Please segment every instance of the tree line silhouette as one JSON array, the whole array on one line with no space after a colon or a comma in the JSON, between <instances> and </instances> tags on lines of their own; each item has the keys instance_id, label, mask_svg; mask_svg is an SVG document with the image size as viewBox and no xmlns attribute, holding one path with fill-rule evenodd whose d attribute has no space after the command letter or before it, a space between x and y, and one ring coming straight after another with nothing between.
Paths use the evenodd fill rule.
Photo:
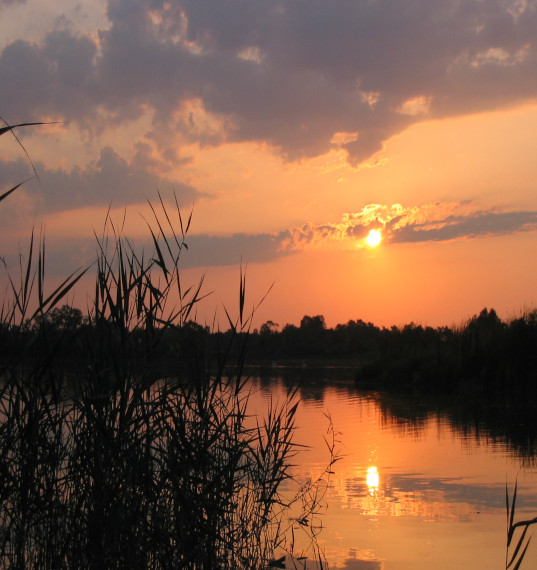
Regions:
<instances>
[{"instance_id":1,"label":"tree line silhouette","mask_svg":"<svg viewBox=\"0 0 537 570\"><path fill-rule=\"evenodd\" d=\"M401 327L381 328L369 322L351 320L328 329L322 316L305 316L299 326L287 325L280 331L269 321L251 335L249 342L250 355L265 358L345 359L356 360L356 380L360 385L396 389L410 389L434 393L456 393L477 394L486 391L500 400L507 398L537 398L537 309L507 322L501 320L494 309L484 309L459 327L432 327L411 323Z\"/></svg>"},{"instance_id":2,"label":"tree line silhouette","mask_svg":"<svg viewBox=\"0 0 537 570\"><path fill-rule=\"evenodd\" d=\"M360 386L396 389L410 389L433 393L457 393L478 395L485 391L499 400L507 398L537 398L537 309L509 321L501 321L494 309L484 309L459 327L432 327L411 323L401 327L382 328L361 320L352 320L328 329L323 315L303 316L299 326L287 324L280 330L277 324L269 320L258 329L242 333L234 329L215 332L193 321L186 322L180 329L160 331L158 343L153 350L145 345L148 336L143 329L134 332L153 366L155 375L165 374L168 367L187 361L194 366L215 358L216 354L225 354L232 361L246 345L247 360L251 362L278 363L306 363L321 364L327 361L352 363L356 368L356 381ZM87 347L92 335L101 338L79 309L64 305L49 312L43 319L27 327L0 328L0 356L3 360L17 358L18 347L32 345L32 352L37 355L44 350L49 351L56 337L66 357L79 367L86 360L79 347ZM48 346L42 346L45 338Z\"/></svg>"},{"instance_id":3,"label":"tree line silhouette","mask_svg":"<svg viewBox=\"0 0 537 570\"><path fill-rule=\"evenodd\" d=\"M451 395L483 402L492 407L517 407L537 401L537 310L528 311L518 317L508 321L501 320L495 310L484 308L480 313L473 316L464 324L456 327L431 327L412 323L399 327L379 327L370 322L355 319L328 329L322 315L304 316L299 326L287 324L280 330L276 323L268 321L257 330L242 334L247 345L249 361L269 364L321 365L328 362L334 365L341 363L355 367L355 379L358 387L407 391L425 394ZM229 332L212 333L220 346L225 344ZM197 325L192 325L198 334L212 334Z\"/></svg>"}]
</instances>

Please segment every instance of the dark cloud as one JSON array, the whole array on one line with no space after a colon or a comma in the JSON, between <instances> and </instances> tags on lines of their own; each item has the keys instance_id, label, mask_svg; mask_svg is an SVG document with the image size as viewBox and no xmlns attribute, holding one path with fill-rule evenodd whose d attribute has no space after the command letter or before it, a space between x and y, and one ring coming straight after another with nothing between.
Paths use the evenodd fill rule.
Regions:
<instances>
[{"instance_id":1,"label":"dark cloud","mask_svg":"<svg viewBox=\"0 0 537 570\"><path fill-rule=\"evenodd\" d=\"M282 234L236 234L229 236L196 235L189 237L186 241L189 249L185 253L183 259L185 268L194 267L236 265L240 263L260 263L272 261L284 255L290 255L291 251L282 249Z\"/></svg>"},{"instance_id":2,"label":"dark cloud","mask_svg":"<svg viewBox=\"0 0 537 570\"><path fill-rule=\"evenodd\" d=\"M442 117L509 106L537 96L537 45L534 40L537 27L537 1L499 0L426 0L357 2L352 0L277 0L270 2L199 0L108 0L109 29L101 30L98 39L63 30L52 32L39 44L18 40L5 47L0 56L1 104L3 115L11 121L53 117L76 121L86 128L130 121L151 110L155 113L155 137L162 125L208 145L226 140L239 141L266 140L291 159L319 154L329 149L336 132L357 132L357 139L346 144L351 163L360 162L382 147L384 140L424 117ZM177 111L188 101L199 100L202 109L224 123L209 136L191 127L197 122L177 118ZM427 103L418 107L410 103L418 98Z\"/></svg>"},{"instance_id":3,"label":"dark cloud","mask_svg":"<svg viewBox=\"0 0 537 570\"><path fill-rule=\"evenodd\" d=\"M366 237L369 231L369 227L361 224L355 224L346 228L346 235L349 237L353 237L359 239Z\"/></svg>"},{"instance_id":4,"label":"dark cloud","mask_svg":"<svg viewBox=\"0 0 537 570\"><path fill-rule=\"evenodd\" d=\"M292 250L282 248L282 235L266 234L236 234L229 236L191 235L186 238L187 248L182 250L180 265L182 269L228 266L243 264L261 263L273 261L283 256L293 254ZM47 239L47 276L67 275L78 268L90 266L96 258L98 247L95 237L83 237L64 239L53 237ZM150 238L144 240L130 238L129 242L138 254L155 255L154 245ZM8 266L13 270L18 267L18 252L12 251L3 256ZM166 247L161 240L162 253L166 256Z\"/></svg>"},{"instance_id":5,"label":"dark cloud","mask_svg":"<svg viewBox=\"0 0 537 570\"><path fill-rule=\"evenodd\" d=\"M95 119L97 107L102 103L102 87L96 77L97 70L93 64L98 48L91 39L84 37L74 37L67 31L50 33L42 45L18 40L6 46L0 57L0 76L5 87L0 96L0 102L3 109L3 116L11 123L33 120L51 116L67 120L74 120L86 125ZM124 102L129 105L129 96Z\"/></svg>"},{"instance_id":6,"label":"dark cloud","mask_svg":"<svg viewBox=\"0 0 537 570\"><path fill-rule=\"evenodd\" d=\"M522 231L537 230L537 212L531 211L507 212L502 213L485 211L466 216L449 216L442 220L434 223L411 223L392 229L401 220L393 219L387 226L390 243L400 243L434 241L444 241L462 238L473 238L514 233Z\"/></svg>"},{"instance_id":7,"label":"dark cloud","mask_svg":"<svg viewBox=\"0 0 537 570\"><path fill-rule=\"evenodd\" d=\"M177 180L164 178L156 172L157 166L149 155L148 149L142 145L138 145L138 149L132 161L128 162L120 156L110 147L103 148L98 159L84 168L76 167L69 171L60 168L51 169L40 163L35 165L40 177L40 184L35 179L26 182L19 191L38 199L42 212L55 212L90 206L123 205L127 203L141 202L154 195L157 188L165 192L174 189L182 205L190 205L203 194ZM0 162L0 188L11 186L32 176L32 172L27 161L20 159L12 162Z\"/></svg>"}]
</instances>

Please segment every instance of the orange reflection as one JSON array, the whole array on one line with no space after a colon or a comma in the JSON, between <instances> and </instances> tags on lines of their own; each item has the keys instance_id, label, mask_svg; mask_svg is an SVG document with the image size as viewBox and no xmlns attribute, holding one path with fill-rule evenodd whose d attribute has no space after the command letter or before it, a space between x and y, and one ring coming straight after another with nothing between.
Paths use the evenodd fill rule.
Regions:
<instances>
[{"instance_id":1,"label":"orange reflection","mask_svg":"<svg viewBox=\"0 0 537 570\"><path fill-rule=\"evenodd\" d=\"M335 386L313 382L301 390L302 400L297 413L296 442L309 448L294 465L293 473L299 482L316 479L326 464L326 441L322 434L323 410L329 410L345 449L343 459L337 463L326 490L321 539L330 567L339 570L346 568L380 570L397 566L402 570L445 570L465 566L473 568L495 567L506 556L500 530L505 520L505 506L503 500L506 468L512 481L517 464L506 459L506 450L476 439L470 434L462 438L445 417L432 415L399 421L382 407L381 395L354 393L345 385ZM252 394L261 410L271 399L286 393L286 387L278 375L270 383L258 384L260 391ZM300 548L306 551L311 542L300 542ZM392 395L391 405L404 404ZM535 484L528 476L528 491ZM310 373L300 368L300 378ZM313 561L309 550L308 569ZM537 556L529 547L528 556Z\"/></svg>"},{"instance_id":2,"label":"orange reflection","mask_svg":"<svg viewBox=\"0 0 537 570\"><path fill-rule=\"evenodd\" d=\"M379 488L379 475L378 470L376 466L372 466L367 469L366 482L368 489L369 495L374 496L377 492Z\"/></svg>"}]
</instances>

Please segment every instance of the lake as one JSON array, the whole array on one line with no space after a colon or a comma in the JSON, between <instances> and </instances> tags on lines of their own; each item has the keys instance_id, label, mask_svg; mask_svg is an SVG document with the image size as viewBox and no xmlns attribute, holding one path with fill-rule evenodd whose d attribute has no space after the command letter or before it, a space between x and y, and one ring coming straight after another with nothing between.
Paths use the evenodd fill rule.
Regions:
<instances>
[{"instance_id":1,"label":"lake","mask_svg":"<svg viewBox=\"0 0 537 570\"><path fill-rule=\"evenodd\" d=\"M330 416L339 441L337 447L344 457L336 463L323 500L324 507L315 522L323 527L318 540L331 570L452 570L456 568L486 569L505 568L506 544L506 482L511 493L518 478L518 490L516 520L537 517L537 468L532 458L522 454L497 433L493 434L472 417L455 424L446 413L427 411L414 401L410 404L401 396L396 398L371 391L358 391L350 380L350 372L333 369L312 373L303 368L292 372L276 367L260 375L254 373L252 403L259 415L270 400L283 398L295 374L301 383L295 442L309 446L294 459L293 475L301 481L318 476L326 466L329 456L325 440ZM529 546L522 568L537 568L537 542ZM307 542L296 539L309 557L306 568L316 568L307 549Z\"/></svg>"}]
</instances>

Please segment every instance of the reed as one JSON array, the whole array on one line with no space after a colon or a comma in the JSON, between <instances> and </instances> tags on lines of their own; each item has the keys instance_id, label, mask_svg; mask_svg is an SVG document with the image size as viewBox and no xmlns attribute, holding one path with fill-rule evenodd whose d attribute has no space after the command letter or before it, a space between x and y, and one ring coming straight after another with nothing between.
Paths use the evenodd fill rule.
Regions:
<instances>
[{"instance_id":1,"label":"reed","mask_svg":"<svg viewBox=\"0 0 537 570\"><path fill-rule=\"evenodd\" d=\"M57 122L25 122L11 125L0 116L0 120L4 126L0 128L0 136L10 133L14 138L26 156L30 164L36 179L39 180L39 177L34 165L26 149L16 134L16 130L22 127L46 125L53 124L57 124ZM24 181L17 184L1 194L0 195L0 202L6 198L27 181Z\"/></svg>"},{"instance_id":2,"label":"reed","mask_svg":"<svg viewBox=\"0 0 537 570\"><path fill-rule=\"evenodd\" d=\"M282 484L292 479L291 462L298 449L293 440L298 399L295 392L282 402L273 404L264 418L249 417L248 405L250 393L243 371L247 335L253 315L245 310L245 277L241 268L238 318L227 315L230 332L225 346L212 347L210 334L200 342L190 321L198 303L204 299L202 279L193 286L184 286L179 265L192 215L185 220L176 201L171 209L159 194L157 204L150 204L151 218L146 221L152 245L149 254L136 248L107 214L102 235L96 238L95 287L87 315L78 319L76 311L63 303L89 269L85 267L72 273L48 292L45 276L46 247L44 237L30 237L26 260L19 265L16 277L4 263L8 285L0 313L0 332L5 341L0 360L0 566L14 568L87 568L172 569L264 568L278 562L275 553L294 549L292 536L298 527L310 534L315 556L321 560L311 519L322 507L322 479L305 483L293 497L282 495ZM239 342L238 358L231 364L227 357ZM338 457L332 446L327 476ZM289 522L288 513L298 507L299 515Z\"/></svg>"},{"instance_id":3,"label":"reed","mask_svg":"<svg viewBox=\"0 0 537 570\"><path fill-rule=\"evenodd\" d=\"M537 524L537 517L526 520L522 520L515 522L515 516L518 484L516 480L511 504L509 500L509 492L506 484L506 502L507 524L507 534L506 555L505 568L508 569L518 570L521 566L531 541L531 536L527 537L528 531L532 525ZM515 534L517 539L515 544Z\"/></svg>"}]
</instances>

